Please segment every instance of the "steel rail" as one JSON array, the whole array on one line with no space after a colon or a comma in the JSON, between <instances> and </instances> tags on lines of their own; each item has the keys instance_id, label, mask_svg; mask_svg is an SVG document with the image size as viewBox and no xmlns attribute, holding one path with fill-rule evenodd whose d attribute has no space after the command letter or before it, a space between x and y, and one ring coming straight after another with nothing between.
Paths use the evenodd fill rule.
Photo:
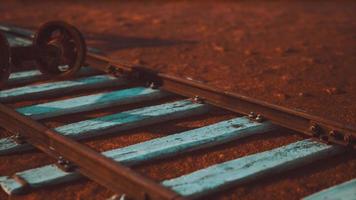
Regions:
<instances>
[{"instance_id":1,"label":"steel rail","mask_svg":"<svg viewBox=\"0 0 356 200\"><path fill-rule=\"evenodd\" d=\"M126 194L127 197L141 200L152 199L163 199L167 200L178 199L184 199L178 195L178 194L159 184L138 174L129 168L122 165L102 155L88 147L64 136L33 120L0 103L0 126L13 133L20 134L22 138L26 141L55 159L64 158L70 162L75 164L75 170L87 177L97 182L107 188L119 194Z\"/></svg>"},{"instance_id":2,"label":"steel rail","mask_svg":"<svg viewBox=\"0 0 356 200\"><path fill-rule=\"evenodd\" d=\"M184 79L161 73L156 72L142 66L129 64L93 54L88 53L86 59L87 64L99 70L118 76L122 76L134 81L140 81L143 83L150 83L161 89L187 97L199 99L219 107L235 112L248 115L252 118L259 121L264 120L268 120L283 127L294 130L319 139L323 141L355 148L356 127L329 120L303 112L272 104L234 93L220 90L206 85L197 81Z\"/></svg>"}]
</instances>

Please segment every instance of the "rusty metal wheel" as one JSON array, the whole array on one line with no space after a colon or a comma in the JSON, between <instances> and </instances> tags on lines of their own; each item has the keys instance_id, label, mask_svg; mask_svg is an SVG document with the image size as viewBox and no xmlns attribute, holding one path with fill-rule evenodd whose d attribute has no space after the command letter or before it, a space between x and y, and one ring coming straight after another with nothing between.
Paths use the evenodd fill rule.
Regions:
<instances>
[{"instance_id":1,"label":"rusty metal wheel","mask_svg":"<svg viewBox=\"0 0 356 200\"><path fill-rule=\"evenodd\" d=\"M80 69L83 64L85 60L86 50L86 45L83 37L81 33L73 26L65 22L61 21L51 21L42 25L39 29L35 36L33 44L40 49L42 49L36 59L39 69L42 73L52 75L63 77L70 77L76 73Z\"/></svg>"},{"instance_id":2,"label":"rusty metal wheel","mask_svg":"<svg viewBox=\"0 0 356 200\"><path fill-rule=\"evenodd\" d=\"M7 40L5 36L0 33L0 88L3 87L8 79L11 72L10 57L10 47Z\"/></svg>"}]
</instances>

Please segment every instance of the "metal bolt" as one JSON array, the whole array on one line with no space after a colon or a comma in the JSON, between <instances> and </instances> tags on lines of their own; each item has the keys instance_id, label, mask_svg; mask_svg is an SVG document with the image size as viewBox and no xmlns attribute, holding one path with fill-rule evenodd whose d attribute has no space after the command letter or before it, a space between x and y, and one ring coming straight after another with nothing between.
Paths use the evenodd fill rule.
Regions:
<instances>
[{"instance_id":1,"label":"metal bolt","mask_svg":"<svg viewBox=\"0 0 356 200\"><path fill-rule=\"evenodd\" d=\"M250 119L255 119L256 118L256 114L254 112L250 112L248 116Z\"/></svg>"},{"instance_id":2,"label":"metal bolt","mask_svg":"<svg viewBox=\"0 0 356 200\"><path fill-rule=\"evenodd\" d=\"M71 164L64 164L63 167L64 171L68 172L72 171L73 167Z\"/></svg>"},{"instance_id":3,"label":"metal bolt","mask_svg":"<svg viewBox=\"0 0 356 200\"><path fill-rule=\"evenodd\" d=\"M20 139L21 137L22 136L18 133L17 133L14 135L14 139Z\"/></svg>"},{"instance_id":4,"label":"metal bolt","mask_svg":"<svg viewBox=\"0 0 356 200\"><path fill-rule=\"evenodd\" d=\"M61 156L60 156L57 161L57 166L61 169L66 172L69 172L73 170L74 168L74 167L71 163L71 162L65 159Z\"/></svg>"},{"instance_id":5,"label":"metal bolt","mask_svg":"<svg viewBox=\"0 0 356 200\"><path fill-rule=\"evenodd\" d=\"M61 165L65 165L67 163L65 159L61 156L60 156L57 161L58 164Z\"/></svg>"},{"instance_id":6,"label":"metal bolt","mask_svg":"<svg viewBox=\"0 0 356 200\"><path fill-rule=\"evenodd\" d=\"M194 96L193 101L193 102L198 103L203 103L203 99L202 98L198 96Z\"/></svg>"},{"instance_id":7,"label":"metal bolt","mask_svg":"<svg viewBox=\"0 0 356 200\"><path fill-rule=\"evenodd\" d=\"M337 133L335 130L331 130L330 132L329 130L329 136L334 137L336 137Z\"/></svg>"},{"instance_id":8,"label":"metal bolt","mask_svg":"<svg viewBox=\"0 0 356 200\"><path fill-rule=\"evenodd\" d=\"M18 132L16 133L15 134L11 136L12 140L13 140L18 144L23 144L27 142L25 141L23 136L19 133Z\"/></svg>"},{"instance_id":9,"label":"metal bolt","mask_svg":"<svg viewBox=\"0 0 356 200\"><path fill-rule=\"evenodd\" d=\"M157 84L156 84L153 82L147 82L147 86L152 89L156 89L157 88Z\"/></svg>"},{"instance_id":10,"label":"metal bolt","mask_svg":"<svg viewBox=\"0 0 356 200\"><path fill-rule=\"evenodd\" d=\"M318 125L316 124L314 124L310 126L309 130L312 132L313 136L318 136L320 134L320 130Z\"/></svg>"},{"instance_id":11,"label":"metal bolt","mask_svg":"<svg viewBox=\"0 0 356 200\"><path fill-rule=\"evenodd\" d=\"M262 121L263 123L263 119L264 120L262 115L258 114L255 119L256 121L261 123Z\"/></svg>"}]
</instances>

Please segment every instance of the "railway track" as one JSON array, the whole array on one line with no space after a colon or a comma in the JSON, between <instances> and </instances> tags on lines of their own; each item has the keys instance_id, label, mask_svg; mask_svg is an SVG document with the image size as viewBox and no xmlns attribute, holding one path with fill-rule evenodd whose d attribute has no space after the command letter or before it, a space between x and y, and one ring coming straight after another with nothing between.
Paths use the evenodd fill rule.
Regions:
<instances>
[{"instance_id":1,"label":"railway track","mask_svg":"<svg viewBox=\"0 0 356 200\"><path fill-rule=\"evenodd\" d=\"M112 60L94 53L95 49L89 49L85 62L88 67L82 68L76 76L69 80L51 80L36 70L15 72L10 75L8 86L0 91L0 126L12 133L12 137L1 137L0 142L0 156L18 153L24 154L29 150L36 148L56 159L57 163L17 172L10 176L0 176L0 184L3 190L10 195L15 195L50 185L69 183L84 176L104 186L118 194L117 198L144 199L188 199L203 198L208 195L245 182L260 180L274 174L300 167L314 161L340 154L355 147L356 128L267 103L236 94L218 90L195 81L182 79L152 71L145 67ZM270 150L235 159L158 183L140 175L129 167L153 160L165 158L193 151L268 132L281 127L285 127L306 135L310 138ZM194 129L103 152L97 152L80 143L79 140L88 140L97 137L157 124L162 124L168 121L206 114L212 109L218 109L233 111L237 117ZM139 103L139 107L71 123L51 129L38 121L46 119L97 110ZM309 199L322 199L326 196L330 197L350 199L356 198L356 184L355 179L305 198ZM14 27L0 26L0 30L5 33L11 45L30 46L33 32ZM13 108L7 105L18 101L46 99L50 97L62 97L55 100ZM64 96L86 90L94 92L71 97ZM153 101L161 102L154 105L144 104ZM99 94L94 90L102 90Z\"/></svg>"}]
</instances>

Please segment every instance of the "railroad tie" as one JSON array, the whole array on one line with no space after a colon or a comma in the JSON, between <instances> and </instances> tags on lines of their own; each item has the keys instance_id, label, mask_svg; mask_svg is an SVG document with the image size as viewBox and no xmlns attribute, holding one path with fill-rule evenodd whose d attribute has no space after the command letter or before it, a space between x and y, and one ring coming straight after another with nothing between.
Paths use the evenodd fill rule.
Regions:
<instances>
[{"instance_id":1,"label":"railroad tie","mask_svg":"<svg viewBox=\"0 0 356 200\"><path fill-rule=\"evenodd\" d=\"M260 123L252 121L245 117L241 117L221 122L200 128L187 131L151 140L125 147L103 152L104 155L126 165L136 165L149 160L160 159L171 156L194 150L205 148L224 143L241 138L263 133L274 129L277 127L269 122ZM53 164L37 168L31 169L21 172L16 173L15 175L25 180L30 187L34 188L66 182L77 179L81 176L77 173L69 172L64 172L55 165ZM11 177L3 176L5 177L0 177L0 184L4 190L9 194L14 194L23 192L24 186L15 179Z\"/></svg>"},{"instance_id":2,"label":"railroad tie","mask_svg":"<svg viewBox=\"0 0 356 200\"><path fill-rule=\"evenodd\" d=\"M78 139L85 139L106 134L127 130L172 120L206 113L210 108L208 105L195 103L189 100L183 100L154 106L145 107L96 118L78 122L55 128L54 130L63 135L69 136ZM9 138L0 139L0 155L2 155L27 150L33 148L28 144L20 144Z\"/></svg>"},{"instance_id":3,"label":"railroad tie","mask_svg":"<svg viewBox=\"0 0 356 200\"><path fill-rule=\"evenodd\" d=\"M42 119L64 115L96 110L111 107L135 103L142 102L159 99L165 97L169 95L169 93L160 91L160 90L143 87L134 87L136 88L131 88L109 92L105 92L91 95L84 96L63 100L56 101L40 104L28 106L16 109L19 112L24 115L32 118L37 120Z\"/></svg>"},{"instance_id":4,"label":"railroad tie","mask_svg":"<svg viewBox=\"0 0 356 200\"><path fill-rule=\"evenodd\" d=\"M179 194L186 197L200 197L230 186L241 183L264 176L282 172L294 168L310 163L314 161L328 157L342 152L342 149L336 146L333 146L308 139L306 140L300 141L268 151L247 156L211 166L207 168L196 171L192 173L168 180L162 182L163 185L170 188Z\"/></svg>"},{"instance_id":5,"label":"railroad tie","mask_svg":"<svg viewBox=\"0 0 356 200\"><path fill-rule=\"evenodd\" d=\"M42 98L48 96L59 96L73 92L91 89L95 89L109 87L115 85L123 85L127 82L109 75L98 75L96 76L92 76L73 80L69 80L59 81L47 83L33 85L29 85L22 87L12 88L14 89L2 90L0 92L0 102L4 103L8 102L12 102L21 100L25 98L28 100L38 98Z\"/></svg>"},{"instance_id":6,"label":"railroad tie","mask_svg":"<svg viewBox=\"0 0 356 200\"><path fill-rule=\"evenodd\" d=\"M43 80L46 76L42 74L39 70L27 70L29 71L25 71L15 72L11 73L8 81L7 84L12 86L14 85L23 84L27 84L35 82L41 80ZM78 73L76 76L78 77L82 77L96 75L99 73L98 71L90 67L83 67Z\"/></svg>"}]
</instances>

